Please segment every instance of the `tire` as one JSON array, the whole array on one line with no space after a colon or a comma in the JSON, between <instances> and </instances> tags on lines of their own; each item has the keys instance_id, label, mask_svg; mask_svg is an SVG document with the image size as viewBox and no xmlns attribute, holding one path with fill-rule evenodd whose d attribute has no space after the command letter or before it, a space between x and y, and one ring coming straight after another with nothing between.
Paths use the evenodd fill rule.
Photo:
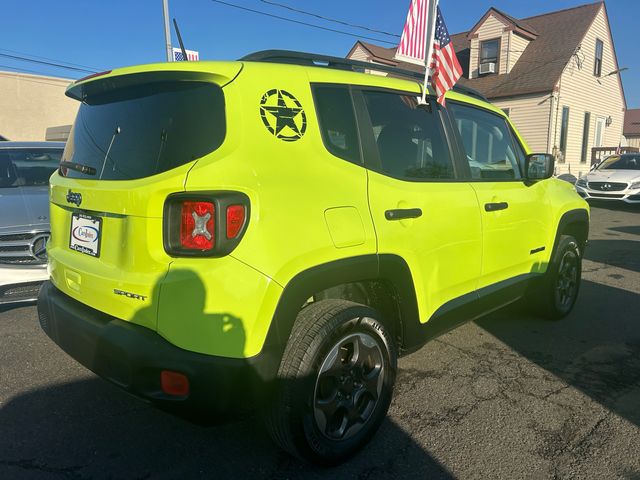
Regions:
<instances>
[{"instance_id":1,"label":"tire","mask_svg":"<svg viewBox=\"0 0 640 480\"><path fill-rule=\"evenodd\" d=\"M266 427L273 439L282 449L301 459L324 466L337 464L351 457L371 439L385 418L391 400L397 365L397 356L394 342L379 319L379 314L369 307L343 300L328 299L312 303L300 311L284 352L278 374L277 384L267 404L265 415Z\"/></svg>"},{"instance_id":2,"label":"tire","mask_svg":"<svg viewBox=\"0 0 640 480\"><path fill-rule=\"evenodd\" d=\"M543 278L541 284L535 289L529 297L529 303L537 313L550 320L557 320L565 317L572 311L578 296L581 280L582 255L579 244L573 236L563 234L559 239L559 243L547 272Z\"/></svg>"}]
</instances>

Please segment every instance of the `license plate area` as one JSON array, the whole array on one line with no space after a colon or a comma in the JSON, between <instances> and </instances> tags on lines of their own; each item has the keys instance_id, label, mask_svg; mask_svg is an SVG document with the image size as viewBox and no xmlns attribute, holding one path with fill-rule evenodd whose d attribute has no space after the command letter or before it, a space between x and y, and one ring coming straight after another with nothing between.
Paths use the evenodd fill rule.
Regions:
<instances>
[{"instance_id":1,"label":"license plate area","mask_svg":"<svg viewBox=\"0 0 640 480\"><path fill-rule=\"evenodd\" d=\"M79 213L73 213L71 220L69 249L95 257L100 257L101 234L102 218Z\"/></svg>"}]
</instances>

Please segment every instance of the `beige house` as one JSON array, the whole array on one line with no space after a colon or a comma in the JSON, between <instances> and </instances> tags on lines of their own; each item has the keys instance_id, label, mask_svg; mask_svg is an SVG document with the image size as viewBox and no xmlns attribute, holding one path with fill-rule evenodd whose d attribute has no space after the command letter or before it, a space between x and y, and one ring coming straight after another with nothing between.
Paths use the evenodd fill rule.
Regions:
<instances>
[{"instance_id":1,"label":"beige house","mask_svg":"<svg viewBox=\"0 0 640 480\"><path fill-rule=\"evenodd\" d=\"M464 70L464 77L459 82L477 90L508 114L533 151L557 154L557 174L570 173L577 177L589 171L593 147L617 147L622 141L624 115L626 104L605 4L600 2L522 19L517 19L492 7L469 31L450 36ZM348 54L347 58L398 66L414 70L420 67L394 60L395 48L385 48L358 41Z\"/></svg>"},{"instance_id":2,"label":"beige house","mask_svg":"<svg viewBox=\"0 0 640 480\"><path fill-rule=\"evenodd\" d=\"M66 140L70 127L73 122L79 106L78 102L69 98L64 95L65 89L73 80L60 78L11 72L0 72L0 136L10 140L24 141L61 140Z\"/></svg>"},{"instance_id":3,"label":"beige house","mask_svg":"<svg viewBox=\"0 0 640 480\"><path fill-rule=\"evenodd\" d=\"M623 133L627 141L627 145L630 147L640 148L640 109L630 109L626 111L625 117L624 128Z\"/></svg>"}]
</instances>

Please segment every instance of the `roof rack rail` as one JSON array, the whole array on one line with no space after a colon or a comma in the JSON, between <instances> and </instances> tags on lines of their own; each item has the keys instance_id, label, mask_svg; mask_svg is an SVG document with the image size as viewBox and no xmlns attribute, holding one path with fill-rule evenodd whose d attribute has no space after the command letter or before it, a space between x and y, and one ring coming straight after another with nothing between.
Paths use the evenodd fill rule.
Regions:
<instances>
[{"instance_id":1,"label":"roof rack rail","mask_svg":"<svg viewBox=\"0 0 640 480\"><path fill-rule=\"evenodd\" d=\"M331 56L294 51L284 50L265 50L249 54L239 59L240 61L263 62L288 64L306 66L322 67L363 73L367 70L372 70L391 74L420 81L424 81L424 74L396 67L376 63L366 62ZM484 101L488 101L486 97L472 88L456 84L453 88L454 91L474 97Z\"/></svg>"}]
</instances>

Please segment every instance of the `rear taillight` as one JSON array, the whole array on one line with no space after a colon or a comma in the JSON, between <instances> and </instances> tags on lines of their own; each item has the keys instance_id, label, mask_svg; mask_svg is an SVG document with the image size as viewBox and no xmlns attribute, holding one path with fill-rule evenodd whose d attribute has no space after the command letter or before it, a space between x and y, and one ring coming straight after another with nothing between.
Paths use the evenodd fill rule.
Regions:
<instances>
[{"instance_id":1,"label":"rear taillight","mask_svg":"<svg viewBox=\"0 0 640 480\"><path fill-rule=\"evenodd\" d=\"M244 194L237 192L198 192L196 193L178 193L169 196L165 202L163 235L165 249L171 256L197 256L216 257L227 255L237 246L245 231L248 223L249 211L249 198Z\"/></svg>"},{"instance_id":2,"label":"rear taillight","mask_svg":"<svg viewBox=\"0 0 640 480\"><path fill-rule=\"evenodd\" d=\"M226 216L226 233L227 239L233 239L237 237L241 230L245 222L245 209L244 205L231 205L227 207Z\"/></svg>"},{"instance_id":3,"label":"rear taillight","mask_svg":"<svg viewBox=\"0 0 640 480\"><path fill-rule=\"evenodd\" d=\"M215 205L211 202L205 202L183 201L181 211L180 238L181 246L188 249L205 250L211 250L215 245Z\"/></svg>"}]
</instances>

